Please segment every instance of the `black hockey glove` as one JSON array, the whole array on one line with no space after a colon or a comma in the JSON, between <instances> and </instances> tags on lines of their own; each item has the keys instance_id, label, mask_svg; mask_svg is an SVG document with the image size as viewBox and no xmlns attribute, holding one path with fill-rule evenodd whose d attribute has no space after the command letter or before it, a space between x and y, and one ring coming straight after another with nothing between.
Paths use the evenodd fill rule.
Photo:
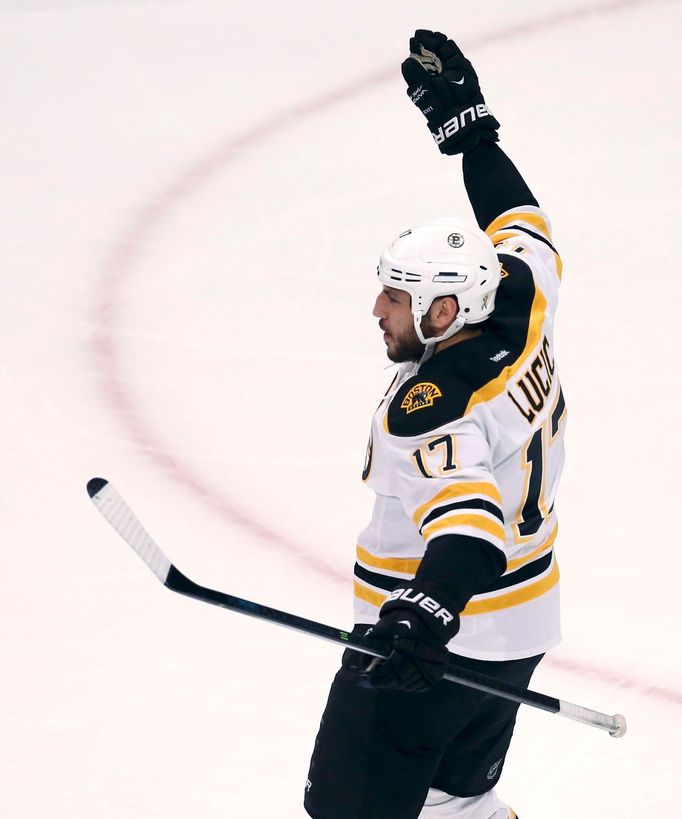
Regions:
<instances>
[{"instance_id":1,"label":"black hockey glove","mask_svg":"<svg viewBox=\"0 0 682 819\"><path fill-rule=\"evenodd\" d=\"M441 152L450 155L468 152L482 141L497 142L499 123L488 109L481 92L476 72L455 43L439 32L418 29L410 40L410 57L402 63L402 74L408 86L407 93L411 100L427 118L428 126Z\"/></svg>"},{"instance_id":2,"label":"black hockey glove","mask_svg":"<svg viewBox=\"0 0 682 819\"><path fill-rule=\"evenodd\" d=\"M381 609L379 622L366 634L366 641L388 655L388 659L373 667L369 675L371 685L376 688L387 688L411 692L425 692L441 680L446 669L449 654L445 645L459 631L459 617L456 607L430 584L412 583L393 591Z\"/></svg>"}]
</instances>

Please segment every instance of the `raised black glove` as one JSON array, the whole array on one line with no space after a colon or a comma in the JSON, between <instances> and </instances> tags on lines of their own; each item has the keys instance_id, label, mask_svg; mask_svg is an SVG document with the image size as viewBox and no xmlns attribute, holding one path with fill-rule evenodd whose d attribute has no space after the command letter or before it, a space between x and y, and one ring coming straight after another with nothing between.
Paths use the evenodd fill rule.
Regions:
<instances>
[{"instance_id":1,"label":"raised black glove","mask_svg":"<svg viewBox=\"0 0 682 819\"><path fill-rule=\"evenodd\" d=\"M412 692L425 692L441 680L445 672L449 655L445 644L459 631L459 617L456 607L430 584L413 583L394 590L380 611L380 619L366 636L366 641L388 655L388 660L370 664L369 682L376 688L387 688Z\"/></svg>"},{"instance_id":2,"label":"raised black glove","mask_svg":"<svg viewBox=\"0 0 682 819\"><path fill-rule=\"evenodd\" d=\"M426 116L429 129L441 152L450 155L467 152L483 141L498 142L497 130L500 126L485 104L476 73L471 64L464 56L456 44L441 33L418 29L410 40L410 57L402 63L402 74L408 86L407 92L411 100Z\"/></svg>"}]
</instances>

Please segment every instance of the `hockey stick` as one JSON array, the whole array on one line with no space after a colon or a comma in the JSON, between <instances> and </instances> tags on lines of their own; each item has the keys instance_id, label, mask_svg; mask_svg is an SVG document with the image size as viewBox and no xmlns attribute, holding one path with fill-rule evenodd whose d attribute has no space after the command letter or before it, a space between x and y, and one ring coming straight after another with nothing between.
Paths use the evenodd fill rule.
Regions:
<instances>
[{"instance_id":1,"label":"hockey stick","mask_svg":"<svg viewBox=\"0 0 682 819\"><path fill-rule=\"evenodd\" d=\"M196 599L277 624L339 644L365 654L384 659L385 655L364 644L361 638L345 631L196 584L176 568L144 529L136 516L113 486L103 478L92 478L87 485L88 494L97 508L105 518L142 559L164 585L171 590ZM497 696L547 711L607 731L612 737L622 737L626 731L626 720L621 714L609 715L529 690L524 689L451 664L443 677L447 680Z\"/></svg>"}]
</instances>

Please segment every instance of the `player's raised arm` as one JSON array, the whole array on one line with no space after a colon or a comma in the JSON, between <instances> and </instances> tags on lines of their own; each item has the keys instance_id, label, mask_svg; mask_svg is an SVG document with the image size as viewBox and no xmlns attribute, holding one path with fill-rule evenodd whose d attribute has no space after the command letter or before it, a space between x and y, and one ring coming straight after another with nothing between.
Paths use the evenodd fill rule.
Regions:
<instances>
[{"instance_id":1,"label":"player's raised arm","mask_svg":"<svg viewBox=\"0 0 682 819\"><path fill-rule=\"evenodd\" d=\"M429 129L440 151L447 155L463 154L463 167L465 186L480 228L485 229L503 212L524 206L538 207L537 201L514 165L497 144L499 123L488 107L481 92L477 75L470 61L466 59L457 45L443 33L419 29L410 40L410 56L402 63L402 74L408 86L407 93L426 118Z\"/></svg>"}]
</instances>

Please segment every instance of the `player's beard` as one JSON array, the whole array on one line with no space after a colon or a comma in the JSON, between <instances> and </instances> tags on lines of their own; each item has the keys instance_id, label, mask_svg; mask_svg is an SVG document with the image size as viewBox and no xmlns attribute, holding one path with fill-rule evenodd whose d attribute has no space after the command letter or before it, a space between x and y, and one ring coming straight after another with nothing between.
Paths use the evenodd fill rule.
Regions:
<instances>
[{"instance_id":1,"label":"player's beard","mask_svg":"<svg viewBox=\"0 0 682 819\"><path fill-rule=\"evenodd\" d=\"M410 361L419 361L424 353L425 345L420 341L413 324L411 324L408 330L402 335L397 337L391 334L391 339L393 343L392 349L387 346L387 356L393 363L400 363ZM422 318L421 323L421 328L424 335L427 338L433 334L428 315Z\"/></svg>"}]
</instances>

